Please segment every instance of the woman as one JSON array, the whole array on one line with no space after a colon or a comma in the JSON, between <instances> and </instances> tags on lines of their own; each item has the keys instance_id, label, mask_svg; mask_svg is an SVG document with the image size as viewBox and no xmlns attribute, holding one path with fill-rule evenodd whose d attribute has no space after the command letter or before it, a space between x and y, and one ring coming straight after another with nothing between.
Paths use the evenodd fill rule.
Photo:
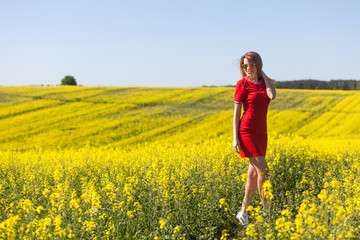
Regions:
<instances>
[{"instance_id":1,"label":"woman","mask_svg":"<svg viewBox=\"0 0 360 240\"><path fill-rule=\"evenodd\" d=\"M274 81L268 77L262 70L262 61L260 55L255 52L248 52L241 57L240 64L242 79L237 82L234 99L235 103L233 123L233 149L243 157L249 158L249 163L248 176L245 189L245 194L241 209L236 217L244 227L248 225L248 220L246 210L254 196L257 186L263 206L265 208L265 202L263 190L263 184L267 179L269 170L265 159L267 144L267 129L266 118L268 106L271 100L275 99L276 92L271 82ZM240 120L242 104L244 107L244 112Z\"/></svg>"}]
</instances>

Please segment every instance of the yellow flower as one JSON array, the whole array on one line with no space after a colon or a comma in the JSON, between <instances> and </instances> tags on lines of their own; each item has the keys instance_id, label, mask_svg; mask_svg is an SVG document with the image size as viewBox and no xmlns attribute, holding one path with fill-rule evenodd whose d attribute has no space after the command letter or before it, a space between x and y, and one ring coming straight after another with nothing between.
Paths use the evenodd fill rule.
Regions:
<instances>
[{"instance_id":1,"label":"yellow flower","mask_svg":"<svg viewBox=\"0 0 360 240\"><path fill-rule=\"evenodd\" d=\"M319 197L320 201L326 203L327 201L327 190L326 189L322 189L320 193L318 195L318 199Z\"/></svg>"},{"instance_id":2,"label":"yellow flower","mask_svg":"<svg viewBox=\"0 0 360 240\"><path fill-rule=\"evenodd\" d=\"M226 204L226 199L225 198L221 198L219 201L220 205L219 203L219 206L221 209L223 205Z\"/></svg>"},{"instance_id":3,"label":"yellow flower","mask_svg":"<svg viewBox=\"0 0 360 240\"><path fill-rule=\"evenodd\" d=\"M290 217L291 215L290 211L286 210L284 210L280 213L284 216Z\"/></svg>"},{"instance_id":4,"label":"yellow flower","mask_svg":"<svg viewBox=\"0 0 360 240\"><path fill-rule=\"evenodd\" d=\"M36 212L40 214L42 210L43 210L45 209L41 206L39 206L36 208Z\"/></svg>"},{"instance_id":5,"label":"yellow flower","mask_svg":"<svg viewBox=\"0 0 360 240\"><path fill-rule=\"evenodd\" d=\"M180 230L180 226L176 226L174 229L173 233L175 234L179 232Z\"/></svg>"},{"instance_id":6,"label":"yellow flower","mask_svg":"<svg viewBox=\"0 0 360 240\"><path fill-rule=\"evenodd\" d=\"M127 211L127 215L130 219L134 217L134 213L133 215L134 211Z\"/></svg>"},{"instance_id":7,"label":"yellow flower","mask_svg":"<svg viewBox=\"0 0 360 240\"><path fill-rule=\"evenodd\" d=\"M272 185L270 181L268 180L266 180L263 185L263 187L264 197L268 199L272 199L274 198L273 194Z\"/></svg>"},{"instance_id":8,"label":"yellow flower","mask_svg":"<svg viewBox=\"0 0 360 240\"><path fill-rule=\"evenodd\" d=\"M259 234L257 232L255 226L253 223L250 223L246 229L246 235L252 237L252 236L255 237Z\"/></svg>"},{"instance_id":9,"label":"yellow flower","mask_svg":"<svg viewBox=\"0 0 360 240\"><path fill-rule=\"evenodd\" d=\"M249 205L247 209L248 212L250 212L254 211L254 207L251 205Z\"/></svg>"},{"instance_id":10,"label":"yellow flower","mask_svg":"<svg viewBox=\"0 0 360 240\"><path fill-rule=\"evenodd\" d=\"M160 229L163 229L165 227L166 223L166 221L162 218L159 219Z\"/></svg>"}]
</instances>

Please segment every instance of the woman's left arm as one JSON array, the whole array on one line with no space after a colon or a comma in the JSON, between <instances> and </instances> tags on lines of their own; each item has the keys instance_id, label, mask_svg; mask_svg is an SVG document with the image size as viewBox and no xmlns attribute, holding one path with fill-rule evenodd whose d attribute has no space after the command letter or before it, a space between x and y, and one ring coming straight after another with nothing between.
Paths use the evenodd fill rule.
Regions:
<instances>
[{"instance_id":1,"label":"woman's left arm","mask_svg":"<svg viewBox=\"0 0 360 240\"><path fill-rule=\"evenodd\" d=\"M270 99L270 100L274 100L276 96L276 91L274 87L271 82L271 80L262 70L262 75L265 82L267 94Z\"/></svg>"}]
</instances>

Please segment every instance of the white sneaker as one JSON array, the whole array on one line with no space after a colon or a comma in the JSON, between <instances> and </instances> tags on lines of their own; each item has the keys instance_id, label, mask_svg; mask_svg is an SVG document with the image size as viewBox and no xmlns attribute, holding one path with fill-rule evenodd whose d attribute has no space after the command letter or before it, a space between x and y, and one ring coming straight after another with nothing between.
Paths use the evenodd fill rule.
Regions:
<instances>
[{"instance_id":1,"label":"white sneaker","mask_svg":"<svg viewBox=\"0 0 360 240\"><path fill-rule=\"evenodd\" d=\"M249 223L248 219L247 214L242 214L240 211L236 216L236 218L240 223L242 225L245 227L247 227L247 226Z\"/></svg>"}]
</instances>

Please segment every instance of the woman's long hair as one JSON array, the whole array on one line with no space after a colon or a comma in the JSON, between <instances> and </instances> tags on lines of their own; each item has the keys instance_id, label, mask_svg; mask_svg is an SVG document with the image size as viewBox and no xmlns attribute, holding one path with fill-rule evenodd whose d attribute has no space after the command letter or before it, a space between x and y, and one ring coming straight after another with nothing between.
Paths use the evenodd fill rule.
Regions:
<instances>
[{"instance_id":1,"label":"woman's long hair","mask_svg":"<svg viewBox=\"0 0 360 240\"><path fill-rule=\"evenodd\" d=\"M250 65L250 69L254 69L254 65L256 67L257 73L256 73L259 80L263 80L262 73L261 73L262 71L263 63L261 58L259 54L255 52L251 51L252 52L248 52L243 55L240 60L240 64L241 74L243 78L247 76L244 69L243 70L242 66L244 63L244 61L245 57L248 61ZM270 79L273 83L275 80L270 78Z\"/></svg>"}]
</instances>

